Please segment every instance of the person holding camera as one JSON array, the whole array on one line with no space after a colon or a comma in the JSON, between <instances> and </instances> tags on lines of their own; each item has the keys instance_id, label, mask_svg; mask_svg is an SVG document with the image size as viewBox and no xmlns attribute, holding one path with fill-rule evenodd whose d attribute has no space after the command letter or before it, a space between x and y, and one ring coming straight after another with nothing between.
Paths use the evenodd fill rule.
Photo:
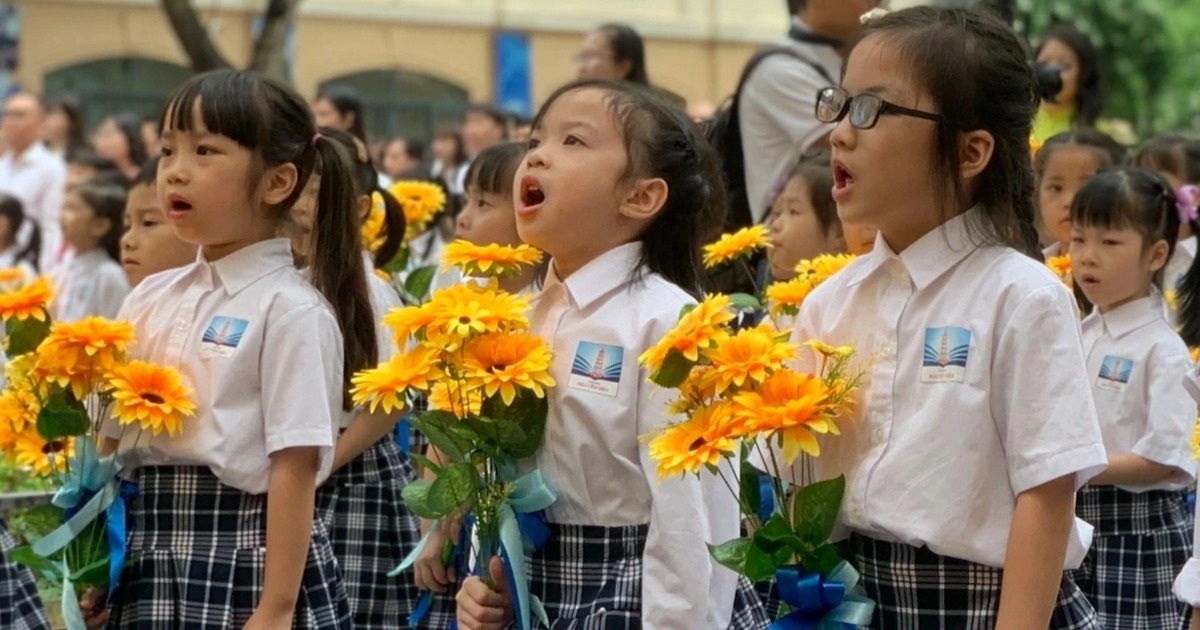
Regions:
<instances>
[{"instance_id":1,"label":"person holding camera","mask_svg":"<svg viewBox=\"0 0 1200 630\"><path fill-rule=\"evenodd\" d=\"M1048 30L1036 52L1038 86L1042 102L1035 119L1033 135L1035 144L1039 146L1052 137L1077 127L1095 127L1104 106L1105 98L1099 66L1099 54L1089 37L1071 24L1056 24Z\"/></svg>"}]
</instances>

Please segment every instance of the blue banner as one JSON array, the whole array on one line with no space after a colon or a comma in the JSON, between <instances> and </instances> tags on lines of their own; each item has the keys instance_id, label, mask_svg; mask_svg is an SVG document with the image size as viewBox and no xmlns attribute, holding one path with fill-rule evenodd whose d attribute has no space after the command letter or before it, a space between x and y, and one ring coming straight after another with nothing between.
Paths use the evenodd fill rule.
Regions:
<instances>
[{"instance_id":1,"label":"blue banner","mask_svg":"<svg viewBox=\"0 0 1200 630\"><path fill-rule=\"evenodd\" d=\"M531 47L528 35L520 32L503 31L496 33L494 41L495 102L502 109L527 118L532 116L533 110L531 71Z\"/></svg>"}]
</instances>

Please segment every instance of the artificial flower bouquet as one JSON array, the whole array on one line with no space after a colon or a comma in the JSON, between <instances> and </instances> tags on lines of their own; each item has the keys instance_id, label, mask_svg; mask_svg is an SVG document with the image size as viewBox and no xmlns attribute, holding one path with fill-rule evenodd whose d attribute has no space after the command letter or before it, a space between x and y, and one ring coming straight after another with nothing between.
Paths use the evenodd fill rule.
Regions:
<instances>
[{"instance_id":1,"label":"artificial flower bouquet","mask_svg":"<svg viewBox=\"0 0 1200 630\"><path fill-rule=\"evenodd\" d=\"M55 525L28 546L16 549L10 556L63 586L63 615L70 630L84 628L77 597L89 586L105 590L117 580L124 561L125 529L125 503L134 489L117 478L120 466L116 455L100 456L101 426L112 418L125 430L137 431L138 440L179 433L185 417L194 414L195 406L180 374L171 368L126 358L126 348L134 342L132 325L93 316L77 322L51 322L47 308L54 291L45 277L28 282L5 285L0 292L0 317L5 324L6 385L0 396L0 454L36 475L50 478L55 493L45 521Z\"/></svg>"},{"instance_id":2,"label":"artificial flower bouquet","mask_svg":"<svg viewBox=\"0 0 1200 630\"><path fill-rule=\"evenodd\" d=\"M862 373L852 369L853 347L835 348L815 340L805 343L823 358L819 374L801 373L787 367L800 348L768 320L753 325L763 308L759 296L714 294L683 312L677 325L639 358L654 383L675 391L668 411L684 419L645 437L661 477L707 472L720 476L738 501L747 522L747 536L709 547L714 560L756 582L776 578L787 609L775 627L851 627L868 623L874 607L857 586L858 576L830 541L845 490L843 477L789 489L784 480L796 481L794 465L801 454L816 458L820 451L817 435L838 435L838 422L849 415ZM827 256L799 263L797 278L768 287L769 314L794 314L810 291L853 259L847 256ZM726 236L705 249L705 262L709 267L736 261L767 245L765 229L759 226ZM759 469L766 470L768 483L761 483ZM740 316L745 318L739 330L734 327Z\"/></svg>"},{"instance_id":3,"label":"artificial flower bouquet","mask_svg":"<svg viewBox=\"0 0 1200 630\"><path fill-rule=\"evenodd\" d=\"M413 459L435 474L436 479L410 482L403 491L403 500L416 515L430 520L471 517L479 546L470 555L479 559L475 572L487 580L490 557L502 557L515 598L514 605L521 629L530 627L530 615L539 608L528 596L524 566L525 546L544 536L533 519L517 517L540 512L555 500L536 470L523 476L517 474L518 461L533 456L541 443L548 410L545 390L556 385L550 374L551 352L546 342L528 332L528 298L500 290L497 279L540 261L541 253L529 247L476 246L461 240L446 247L444 264L459 267L466 276L481 277L435 292L427 303L393 309L383 321L394 330L399 347L407 349L379 366L354 375L353 402L391 412L404 408L417 395L427 395L430 409L410 417L411 425L423 433L443 457L436 462L415 453ZM408 568L424 548L424 540L393 574Z\"/></svg>"},{"instance_id":4,"label":"artificial flower bouquet","mask_svg":"<svg viewBox=\"0 0 1200 630\"><path fill-rule=\"evenodd\" d=\"M437 270L436 265L431 265L410 269L411 250L409 244L412 239L423 232L445 207L447 199L442 186L432 182L413 180L400 180L391 185L388 190L402 208L405 222L405 232L399 252L384 267L376 272L390 283L394 276L403 275L403 283L398 288L405 304L415 304L424 300ZM383 196L377 192L372 195L372 206L362 224L361 235L364 248L374 256L383 245L388 237L386 226L386 213Z\"/></svg>"}]
</instances>

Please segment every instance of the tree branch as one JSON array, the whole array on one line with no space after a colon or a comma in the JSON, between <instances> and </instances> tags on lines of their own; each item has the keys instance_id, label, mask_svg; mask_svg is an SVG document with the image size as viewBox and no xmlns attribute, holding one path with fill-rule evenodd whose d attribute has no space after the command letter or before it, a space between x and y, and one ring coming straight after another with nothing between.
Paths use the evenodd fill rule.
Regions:
<instances>
[{"instance_id":1,"label":"tree branch","mask_svg":"<svg viewBox=\"0 0 1200 630\"><path fill-rule=\"evenodd\" d=\"M162 8L166 14L179 42L190 61L192 69L199 73L232 66L217 49L194 8L189 0L160 0Z\"/></svg>"},{"instance_id":2,"label":"tree branch","mask_svg":"<svg viewBox=\"0 0 1200 630\"><path fill-rule=\"evenodd\" d=\"M264 14L262 30L255 45L250 70L275 79L286 80L285 53L286 40L289 29L293 23L299 0L270 0Z\"/></svg>"}]
</instances>

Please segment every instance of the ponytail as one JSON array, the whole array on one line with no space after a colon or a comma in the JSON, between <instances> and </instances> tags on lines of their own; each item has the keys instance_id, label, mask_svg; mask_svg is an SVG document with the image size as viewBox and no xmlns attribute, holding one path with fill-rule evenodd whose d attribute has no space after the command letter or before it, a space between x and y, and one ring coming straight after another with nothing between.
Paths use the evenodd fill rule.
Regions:
<instances>
[{"instance_id":1,"label":"ponytail","mask_svg":"<svg viewBox=\"0 0 1200 630\"><path fill-rule=\"evenodd\" d=\"M374 256L374 264L376 268L382 269L396 257L402 247L407 226L403 209L396 198L389 191L377 186L375 190L382 198L384 203L386 236L384 242Z\"/></svg>"},{"instance_id":2,"label":"ponytail","mask_svg":"<svg viewBox=\"0 0 1200 630\"><path fill-rule=\"evenodd\" d=\"M29 221L30 227L28 243L16 254L15 259L18 263L24 262L30 266L35 272L39 272L39 260L41 248L41 230L36 220Z\"/></svg>"},{"instance_id":3,"label":"ponytail","mask_svg":"<svg viewBox=\"0 0 1200 630\"><path fill-rule=\"evenodd\" d=\"M1178 316L1179 324L1179 334L1189 348L1200 346L1200 263L1200 256L1196 256L1183 278L1177 291L1179 306Z\"/></svg>"},{"instance_id":4,"label":"ponytail","mask_svg":"<svg viewBox=\"0 0 1200 630\"><path fill-rule=\"evenodd\" d=\"M343 371L343 409L352 409L349 393L353 375L360 370L374 365L378 359L375 322L361 253L360 221L358 217L353 176L349 166L350 160L338 143L317 134L312 144L321 178L315 224L316 243L310 265L312 282L331 305L344 340Z\"/></svg>"}]
</instances>

